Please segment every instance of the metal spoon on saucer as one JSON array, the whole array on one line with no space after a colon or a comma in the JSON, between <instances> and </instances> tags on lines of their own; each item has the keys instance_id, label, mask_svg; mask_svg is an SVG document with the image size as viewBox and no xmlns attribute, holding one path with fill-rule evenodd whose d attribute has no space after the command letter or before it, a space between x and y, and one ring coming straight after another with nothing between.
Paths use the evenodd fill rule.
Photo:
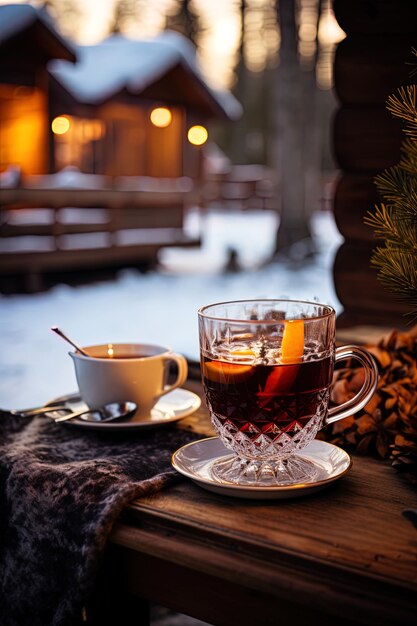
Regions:
<instances>
[{"instance_id":1,"label":"metal spoon on saucer","mask_svg":"<svg viewBox=\"0 0 417 626\"><path fill-rule=\"evenodd\" d=\"M44 415L48 416L51 413L67 411L64 414L57 417L50 415L49 417L57 422L66 421L80 416L84 421L105 422L126 418L133 414L137 410L137 405L132 402L125 402L123 403L110 403L98 409L93 410L85 406L81 409L76 411L72 411L65 406L65 404L47 405L36 409L24 410L10 410L11 414L22 417L30 417Z\"/></svg>"},{"instance_id":2,"label":"metal spoon on saucer","mask_svg":"<svg viewBox=\"0 0 417 626\"><path fill-rule=\"evenodd\" d=\"M57 334L66 341L80 353L85 356L89 357L91 356L76 344L59 328L55 326L50 328L52 329L51 330Z\"/></svg>"},{"instance_id":3,"label":"metal spoon on saucer","mask_svg":"<svg viewBox=\"0 0 417 626\"><path fill-rule=\"evenodd\" d=\"M97 422L108 422L126 418L131 416L137 409L137 405L132 402L124 402L122 403L109 403L95 410L87 408L54 418L52 417L56 423L67 421L79 417L86 421Z\"/></svg>"},{"instance_id":4,"label":"metal spoon on saucer","mask_svg":"<svg viewBox=\"0 0 417 626\"><path fill-rule=\"evenodd\" d=\"M58 404L44 405L40 407L32 409L13 409L9 411L12 415L26 417L30 417L44 414L55 411L68 411L64 403Z\"/></svg>"}]
</instances>

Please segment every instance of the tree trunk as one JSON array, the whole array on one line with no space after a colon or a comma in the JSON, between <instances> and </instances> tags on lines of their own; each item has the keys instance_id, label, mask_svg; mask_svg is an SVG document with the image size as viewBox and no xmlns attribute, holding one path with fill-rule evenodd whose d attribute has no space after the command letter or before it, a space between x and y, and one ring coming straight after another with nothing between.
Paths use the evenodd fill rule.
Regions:
<instances>
[{"instance_id":1,"label":"tree trunk","mask_svg":"<svg viewBox=\"0 0 417 626\"><path fill-rule=\"evenodd\" d=\"M279 174L281 203L280 210L280 225L277 233L275 255L286 254L300 256L306 256L314 250L309 221L309 212L305 200L305 163L303 146L304 128L302 77L297 54L297 35L295 17L295 0L281 0L277 5L281 34L280 63L277 74L275 103L276 102L277 117L275 157Z\"/></svg>"},{"instance_id":2,"label":"tree trunk","mask_svg":"<svg viewBox=\"0 0 417 626\"><path fill-rule=\"evenodd\" d=\"M244 57L245 33L245 22L246 0L240 0L239 5L239 9L241 22L240 29L240 39L238 51L238 59L236 68L237 82L234 91L237 100L243 104L246 109L247 97L247 70ZM246 163L246 145L247 123L247 111L245 110L242 116L239 120L234 122L232 130L232 159L234 164L242 164Z\"/></svg>"}]
</instances>

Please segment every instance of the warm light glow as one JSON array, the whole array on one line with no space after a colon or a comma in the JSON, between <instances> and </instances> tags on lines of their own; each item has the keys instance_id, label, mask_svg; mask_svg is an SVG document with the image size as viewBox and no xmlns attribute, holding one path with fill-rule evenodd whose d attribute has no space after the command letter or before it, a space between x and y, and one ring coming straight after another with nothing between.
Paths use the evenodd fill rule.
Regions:
<instances>
[{"instance_id":1,"label":"warm light glow","mask_svg":"<svg viewBox=\"0 0 417 626\"><path fill-rule=\"evenodd\" d=\"M13 97L16 98L26 98L30 97L33 93L33 88L22 85L18 85L20 86L15 87L13 91Z\"/></svg>"},{"instance_id":2,"label":"warm light glow","mask_svg":"<svg viewBox=\"0 0 417 626\"><path fill-rule=\"evenodd\" d=\"M110 358L114 357L114 353L113 344L108 344L107 353L108 357L110 357Z\"/></svg>"},{"instance_id":3,"label":"warm light glow","mask_svg":"<svg viewBox=\"0 0 417 626\"><path fill-rule=\"evenodd\" d=\"M316 25L309 23L301 24L298 32L300 40L304 42L314 42L316 38L317 32Z\"/></svg>"},{"instance_id":4,"label":"warm light glow","mask_svg":"<svg viewBox=\"0 0 417 626\"><path fill-rule=\"evenodd\" d=\"M70 128L71 125L69 117L65 116L59 116L53 119L51 126L53 134L62 135L68 132Z\"/></svg>"},{"instance_id":5,"label":"warm light glow","mask_svg":"<svg viewBox=\"0 0 417 626\"><path fill-rule=\"evenodd\" d=\"M243 44L245 62L249 70L253 72L260 72L268 67L272 67L276 60L280 42L280 34L276 22L276 10L273 3L268 0L248 0L244 13L244 40ZM238 40L236 47L240 44Z\"/></svg>"},{"instance_id":6,"label":"warm light glow","mask_svg":"<svg viewBox=\"0 0 417 626\"><path fill-rule=\"evenodd\" d=\"M47 153L49 123L47 115L47 107L46 96L39 88L20 90L16 98L16 85L0 84L0 172L11 166L18 166L24 175L40 174L45 173L47 167L48 151Z\"/></svg>"},{"instance_id":7,"label":"warm light glow","mask_svg":"<svg viewBox=\"0 0 417 626\"><path fill-rule=\"evenodd\" d=\"M168 108L162 107L157 108L153 109L150 115L150 119L153 125L160 128L168 127L172 120L172 116L171 112Z\"/></svg>"},{"instance_id":8,"label":"warm light glow","mask_svg":"<svg viewBox=\"0 0 417 626\"><path fill-rule=\"evenodd\" d=\"M319 24L318 33L319 41L321 45L335 45L344 39L347 36L338 24L333 12L330 7L322 13Z\"/></svg>"},{"instance_id":9,"label":"warm light glow","mask_svg":"<svg viewBox=\"0 0 417 626\"><path fill-rule=\"evenodd\" d=\"M188 141L192 144L198 146L203 145L207 141L208 137L208 132L206 128L200 125L196 125L191 127L188 131Z\"/></svg>"},{"instance_id":10,"label":"warm light glow","mask_svg":"<svg viewBox=\"0 0 417 626\"><path fill-rule=\"evenodd\" d=\"M55 159L57 168L61 169L69 165L73 165L81 169L83 168L83 160L89 159L100 158L102 147L101 140L105 136L106 128L104 121L97 119L93 119L74 117L65 115L54 119L52 129L54 133ZM58 119L63 121L58 124Z\"/></svg>"},{"instance_id":11,"label":"warm light glow","mask_svg":"<svg viewBox=\"0 0 417 626\"><path fill-rule=\"evenodd\" d=\"M81 121L80 131L81 129L81 141L85 143L92 141L96 141L100 139L104 136L104 125L101 120L95 119L90 120L86 119L86 120Z\"/></svg>"}]
</instances>

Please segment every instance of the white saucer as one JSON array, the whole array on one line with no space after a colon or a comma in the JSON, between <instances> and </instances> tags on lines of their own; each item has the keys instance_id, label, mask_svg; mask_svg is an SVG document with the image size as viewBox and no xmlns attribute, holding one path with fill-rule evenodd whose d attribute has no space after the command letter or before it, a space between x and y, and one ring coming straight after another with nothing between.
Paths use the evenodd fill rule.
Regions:
<instances>
[{"instance_id":1,"label":"white saucer","mask_svg":"<svg viewBox=\"0 0 417 626\"><path fill-rule=\"evenodd\" d=\"M194 393L185 389L177 388L161 397L151 411L149 418L140 422L128 421L103 422L95 421L87 421L81 417L62 422L62 424L89 429L119 431L149 429L176 422L195 412L201 406L201 399ZM56 398L47 403L52 405L58 402L64 402L64 407L75 411L83 408L87 408L77 392Z\"/></svg>"},{"instance_id":2,"label":"white saucer","mask_svg":"<svg viewBox=\"0 0 417 626\"><path fill-rule=\"evenodd\" d=\"M318 474L314 482L293 484L289 485L261 487L219 482L212 474L211 469L213 463L223 456L230 456L230 452L216 436L187 444L175 452L172 457L172 465L177 471L186 476L205 489L219 494L242 498L259 499L280 499L298 497L322 489L348 472L352 465L352 461L349 455L342 449L332 444L318 440L313 440L298 456L310 461L317 467Z\"/></svg>"}]
</instances>

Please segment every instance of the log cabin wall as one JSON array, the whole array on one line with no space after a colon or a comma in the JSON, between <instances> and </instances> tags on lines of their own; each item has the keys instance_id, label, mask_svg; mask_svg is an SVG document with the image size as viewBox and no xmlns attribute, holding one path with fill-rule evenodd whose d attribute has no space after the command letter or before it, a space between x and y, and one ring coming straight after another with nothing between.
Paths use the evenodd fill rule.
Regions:
<instances>
[{"instance_id":1,"label":"log cabin wall","mask_svg":"<svg viewBox=\"0 0 417 626\"><path fill-rule=\"evenodd\" d=\"M48 169L49 161L48 138L48 105L47 98L49 79L46 67L48 60L47 54L42 50L36 48L31 35L33 28L26 32L26 37L21 38L17 36L10 41L0 43L0 171L19 163L22 174L44 174Z\"/></svg>"},{"instance_id":2,"label":"log cabin wall","mask_svg":"<svg viewBox=\"0 0 417 626\"><path fill-rule=\"evenodd\" d=\"M333 269L335 289L344 310L339 319L340 326L368 323L399 326L406 324L403 314L409 310L379 283L376 270L370 266L371 251L377 243L372 228L364 224L364 216L380 201L374 182L374 175L399 162L403 134L401 121L393 118L386 108L386 99L402 86L413 82L410 73L413 56L410 50L417 47L417 0L334 0L334 10L337 21L347 35L337 48L334 64L334 83L339 105L333 121L333 151L340 173L334 196L334 213L337 226L345 240L337 252Z\"/></svg>"},{"instance_id":3,"label":"log cabin wall","mask_svg":"<svg viewBox=\"0 0 417 626\"><path fill-rule=\"evenodd\" d=\"M0 172L18 163L22 174L44 174L48 167L48 124L47 101L45 90L40 80L40 86L36 83L32 86L9 84L0 84ZM46 79L45 73L40 68L37 74Z\"/></svg>"}]
</instances>

